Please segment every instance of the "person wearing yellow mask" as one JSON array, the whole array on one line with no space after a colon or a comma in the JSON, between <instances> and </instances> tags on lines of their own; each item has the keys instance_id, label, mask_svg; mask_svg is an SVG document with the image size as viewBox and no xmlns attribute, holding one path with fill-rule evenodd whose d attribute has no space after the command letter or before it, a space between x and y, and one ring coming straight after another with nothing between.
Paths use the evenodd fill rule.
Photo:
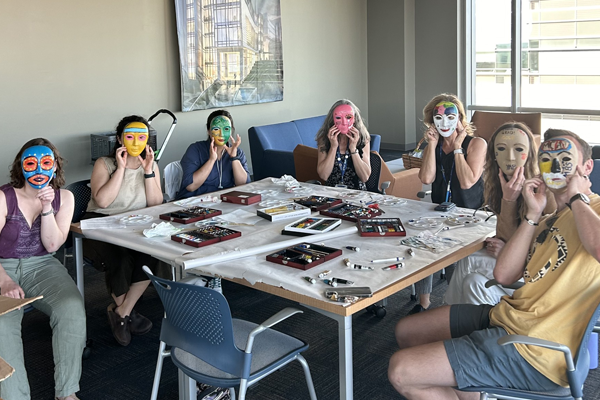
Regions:
<instances>
[{"instance_id":1,"label":"person wearing yellow mask","mask_svg":"<svg viewBox=\"0 0 600 400\"><path fill-rule=\"evenodd\" d=\"M217 110L209 115L207 122L208 139L192 143L188 148L181 161L183 173L181 185L176 197L178 200L244 184L250 182L250 175L248 169L246 157L243 150L239 148L241 144L241 137L234 138L235 128L231 114L225 110Z\"/></svg>"},{"instance_id":2,"label":"person wearing yellow mask","mask_svg":"<svg viewBox=\"0 0 600 400\"><path fill-rule=\"evenodd\" d=\"M163 200L158 166L154 160L154 152L148 144L149 124L143 117L133 115L122 119L116 129L116 138L119 146L115 146L112 156L99 158L95 163L90 182L92 194L84 219L94 217L118 214L160 204ZM172 278L169 266L145 254L108 243L85 239L83 244L85 256L93 261L94 266L105 270L107 287L114 300L107 308L109 322L114 336L118 343L124 346L128 345L132 335L141 335L147 333L152 327L152 322L137 312L134 307L150 282L142 269L145 264L157 275L167 279Z\"/></svg>"}]
</instances>

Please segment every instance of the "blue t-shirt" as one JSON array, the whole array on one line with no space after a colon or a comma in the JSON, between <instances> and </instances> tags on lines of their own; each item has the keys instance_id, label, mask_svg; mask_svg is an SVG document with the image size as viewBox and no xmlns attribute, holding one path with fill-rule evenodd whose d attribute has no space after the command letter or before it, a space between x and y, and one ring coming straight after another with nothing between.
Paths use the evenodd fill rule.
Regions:
<instances>
[{"instance_id":1,"label":"blue t-shirt","mask_svg":"<svg viewBox=\"0 0 600 400\"><path fill-rule=\"evenodd\" d=\"M176 199L181 199L212 192L220 190L219 183L224 188L229 188L235 186L231 157L230 157L226 150L222 155L222 159L215 162L212 169L204 183L195 192L190 192L185 188L193 182L193 174L209 160L210 144L209 140L195 142L189 146L181 161L181 165L183 172L181 185L177 194ZM250 176L247 165L247 160L242 149L238 149L237 156L248 176L247 183L250 182Z\"/></svg>"}]
</instances>

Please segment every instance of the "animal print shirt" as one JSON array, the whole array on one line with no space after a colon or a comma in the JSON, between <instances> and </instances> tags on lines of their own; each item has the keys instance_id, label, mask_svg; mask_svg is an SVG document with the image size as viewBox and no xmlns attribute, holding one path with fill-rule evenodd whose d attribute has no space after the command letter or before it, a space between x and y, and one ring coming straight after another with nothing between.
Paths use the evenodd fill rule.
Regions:
<instances>
[{"instance_id":1,"label":"animal print shirt","mask_svg":"<svg viewBox=\"0 0 600 400\"><path fill-rule=\"evenodd\" d=\"M540 221L535 233L535 239L529 250L528 260L524 274L525 285L513 293L512 297L504 296L498 305L489 312L492 325L502 327L510 334L526 335L561 343L567 345L575 355L591 316L600 302L600 263L586 251L579 238L572 211L566 206L560 213L550 215ZM563 353L539 347L516 344L516 348L526 361L552 381L564 387L568 386L565 370L565 361ZM600 196L593 194L590 198L592 207L596 213L600 215Z\"/></svg>"}]
</instances>

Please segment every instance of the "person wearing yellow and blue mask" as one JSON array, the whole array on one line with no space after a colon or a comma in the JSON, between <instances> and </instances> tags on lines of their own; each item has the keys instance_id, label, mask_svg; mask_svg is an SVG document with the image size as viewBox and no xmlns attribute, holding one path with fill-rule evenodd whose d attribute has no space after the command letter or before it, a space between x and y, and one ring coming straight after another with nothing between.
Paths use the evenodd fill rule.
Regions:
<instances>
[{"instance_id":1,"label":"person wearing yellow and blue mask","mask_svg":"<svg viewBox=\"0 0 600 400\"><path fill-rule=\"evenodd\" d=\"M61 188L65 183L62 158L52 143L42 137L28 141L21 149L12 163L10 174L11 182L0 187L0 296L17 299L44 296L31 305L49 316L52 330L55 367L55 395L57 399L76 400L82 368L82 356L86 335L86 322L83 300L79 291L65 268L53 254L67 239L74 208L74 198L71 192ZM0 355L16 369L11 378L0 383L0 396L6 399L30 399L30 391L23 356L23 345L21 337L22 308L0 316Z\"/></svg>"},{"instance_id":2,"label":"person wearing yellow and blue mask","mask_svg":"<svg viewBox=\"0 0 600 400\"><path fill-rule=\"evenodd\" d=\"M241 148L241 137L235 134L235 128L231 114L225 110L217 110L209 115L207 122L208 139L191 144L186 151L181 161L181 165L183 172L182 182L176 198L181 199L236 186L250 182L250 175L248 169L246 156Z\"/></svg>"},{"instance_id":3,"label":"person wearing yellow and blue mask","mask_svg":"<svg viewBox=\"0 0 600 400\"><path fill-rule=\"evenodd\" d=\"M99 158L95 163L90 182L92 195L84 219L128 212L160 204L163 200L159 170L154 158L154 152L148 144L149 124L143 117L132 115L122 119L116 129L116 139L119 146L115 146L112 156ZM118 343L125 346L131 342L131 335L142 335L150 331L153 323L133 308L149 284L148 278L141 268L146 265L157 275L167 279L171 278L170 267L156 259L146 254L108 243L86 239L83 243L84 256L93 261L94 266L105 270L107 287L114 301L107 308L108 319L114 336Z\"/></svg>"}]
</instances>

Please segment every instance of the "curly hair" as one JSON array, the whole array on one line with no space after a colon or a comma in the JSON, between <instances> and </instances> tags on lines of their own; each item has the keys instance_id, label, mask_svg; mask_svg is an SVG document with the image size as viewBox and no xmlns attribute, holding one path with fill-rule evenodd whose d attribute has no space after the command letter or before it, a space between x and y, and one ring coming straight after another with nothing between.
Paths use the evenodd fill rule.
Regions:
<instances>
[{"instance_id":1,"label":"curly hair","mask_svg":"<svg viewBox=\"0 0 600 400\"><path fill-rule=\"evenodd\" d=\"M55 160L55 177L50 181L49 185L54 189L60 189L65 183L63 165L65 164L65 160L61 156L56 147L48 140L44 138L36 138L25 143L16 156L11 166L10 173L10 185L16 188L20 188L24 187L26 181L23 172L21 159L24 151L33 146L45 146L51 149L54 154Z\"/></svg>"},{"instance_id":2,"label":"curly hair","mask_svg":"<svg viewBox=\"0 0 600 400\"><path fill-rule=\"evenodd\" d=\"M359 132L359 140L357 146L360 154L362 155L362 150L370 140L370 135L362 119L359 108L349 100L345 99L342 99L335 102L331 107L327 115L323 124L317 133L315 138L318 147L321 151L328 152L331 146L328 137L329 130L334 124L334 120L333 113L336 108L341 105L350 105L354 113L354 118L355 120L354 125Z\"/></svg>"},{"instance_id":3,"label":"curly hair","mask_svg":"<svg viewBox=\"0 0 600 400\"><path fill-rule=\"evenodd\" d=\"M230 113L226 110L220 109L222 110L217 110L213 112L208 116L206 124L207 132L210 132L210 125L213 119L218 116L222 116L226 117L230 120L231 124L231 134L233 135L235 132L235 127L233 119ZM210 133L209 135L209 141L210 139Z\"/></svg>"},{"instance_id":4,"label":"curly hair","mask_svg":"<svg viewBox=\"0 0 600 400\"><path fill-rule=\"evenodd\" d=\"M530 129L526 124L519 122L512 121L503 124L497 128L491 137L487 149L486 158L486 162L484 170L484 194L485 202L493 212L499 215L501 211L502 190L499 177L499 166L496 160L494 143L496 138L501 131L508 129L517 129L522 131L527 135L529 142L529 150L527 159L524 166L524 176L526 180L534 177L539 174L536 145L534 139L533 134ZM519 196L517 203L519 219L523 217L525 210L525 204L522 196ZM509 179L504 174L505 179Z\"/></svg>"},{"instance_id":5,"label":"curly hair","mask_svg":"<svg viewBox=\"0 0 600 400\"><path fill-rule=\"evenodd\" d=\"M433 123L433 111L436 105L442 102L450 102L456 105L459 112L459 119L461 123L466 130L468 136L473 136L475 128L469 121L468 123L464 107L462 103L457 96L452 94L443 93L436 96L429 101L423 110L423 122L427 130Z\"/></svg>"}]
</instances>

